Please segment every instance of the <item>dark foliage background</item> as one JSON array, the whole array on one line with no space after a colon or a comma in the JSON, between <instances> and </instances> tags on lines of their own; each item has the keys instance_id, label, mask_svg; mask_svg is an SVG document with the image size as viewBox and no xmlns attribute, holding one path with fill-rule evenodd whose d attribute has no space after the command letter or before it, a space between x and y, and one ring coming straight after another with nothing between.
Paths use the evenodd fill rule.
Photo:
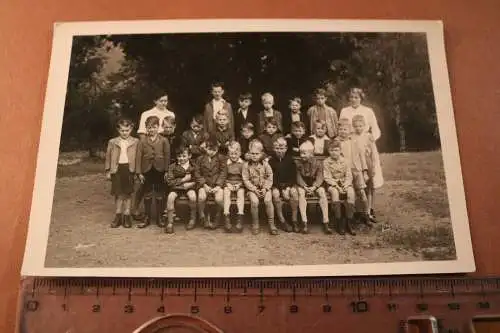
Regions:
<instances>
[{"instance_id":1,"label":"dark foliage background","mask_svg":"<svg viewBox=\"0 0 500 333\"><path fill-rule=\"evenodd\" d=\"M338 111L347 104L347 90L354 85L362 87L367 95L366 103L375 110L383 134L377 145L382 152L428 150L440 148L426 39L424 34L405 33L216 33L188 34L85 36L74 37L60 150L88 149L91 154L102 148L107 139L114 134L114 122L121 114L138 121L140 113L154 106L153 102L160 94L169 93L170 107L178 116L180 129L184 128L192 115L201 112L205 103L209 100L209 86L212 81L221 81L225 84L226 98L236 109L239 92L250 91L254 96L254 109L260 111L260 94L267 91L274 93L277 109L287 113L289 97L302 96L304 109L313 104L311 92L320 86L328 90L328 103ZM117 54L118 49L120 53L119 61L110 61L110 55Z\"/></svg>"}]
</instances>

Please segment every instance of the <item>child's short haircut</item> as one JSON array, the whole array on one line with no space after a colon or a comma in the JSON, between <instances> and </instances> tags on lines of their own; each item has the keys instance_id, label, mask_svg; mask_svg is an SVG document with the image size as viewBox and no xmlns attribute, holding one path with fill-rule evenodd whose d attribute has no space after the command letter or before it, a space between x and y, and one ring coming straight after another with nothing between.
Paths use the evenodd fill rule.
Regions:
<instances>
[{"instance_id":1,"label":"child's short haircut","mask_svg":"<svg viewBox=\"0 0 500 333\"><path fill-rule=\"evenodd\" d=\"M223 89L224 89L223 83L218 81L214 81L216 82L211 83L211 89L219 87Z\"/></svg>"},{"instance_id":2,"label":"child's short haircut","mask_svg":"<svg viewBox=\"0 0 500 333\"><path fill-rule=\"evenodd\" d=\"M161 98L166 97L168 100L168 96L169 97L167 93L163 93L158 95L157 96L156 100L160 100Z\"/></svg>"},{"instance_id":3,"label":"child's short haircut","mask_svg":"<svg viewBox=\"0 0 500 333\"><path fill-rule=\"evenodd\" d=\"M184 145L180 145L176 150L175 152L175 156L179 156L185 153L188 153L186 154L191 155L191 152L188 146Z\"/></svg>"},{"instance_id":4,"label":"child's short haircut","mask_svg":"<svg viewBox=\"0 0 500 333\"><path fill-rule=\"evenodd\" d=\"M290 103L295 102L301 105L302 103L302 101L300 97L292 97L294 98L290 99L289 103L290 101Z\"/></svg>"},{"instance_id":5,"label":"child's short haircut","mask_svg":"<svg viewBox=\"0 0 500 333\"><path fill-rule=\"evenodd\" d=\"M239 101L247 100L251 100L252 98L252 94L248 92L246 92L239 95Z\"/></svg>"},{"instance_id":6,"label":"child's short haircut","mask_svg":"<svg viewBox=\"0 0 500 333\"><path fill-rule=\"evenodd\" d=\"M216 138L212 136L205 142L205 147L206 149L217 150L219 148L219 144Z\"/></svg>"},{"instance_id":7,"label":"child's short haircut","mask_svg":"<svg viewBox=\"0 0 500 333\"><path fill-rule=\"evenodd\" d=\"M255 130L255 126L250 122L245 122L241 127L241 129L246 129L254 131Z\"/></svg>"},{"instance_id":8,"label":"child's short haircut","mask_svg":"<svg viewBox=\"0 0 500 333\"><path fill-rule=\"evenodd\" d=\"M272 94L267 92L268 93L264 93L261 97L262 102L267 101L272 102L270 103L274 103L274 98Z\"/></svg>"},{"instance_id":9,"label":"child's short haircut","mask_svg":"<svg viewBox=\"0 0 500 333\"><path fill-rule=\"evenodd\" d=\"M314 150L314 146L312 142L308 140L307 140L299 146L299 151L302 152L313 152Z\"/></svg>"},{"instance_id":10,"label":"child's short haircut","mask_svg":"<svg viewBox=\"0 0 500 333\"><path fill-rule=\"evenodd\" d=\"M365 99L365 95L364 91L360 88L356 87L354 87L350 89L349 94L352 95L350 94L360 95L358 96L362 99L361 100Z\"/></svg>"},{"instance_id":11,"label":"child's short haircut","mask_svg":"<svg viewBox=\"0 0 500 333\"><path fill-rule=\"evenodd\" d=\"M317 120L316 123L316 127L314 128L318 129L316 128L321 128L326 129L326 121L322 120Z\"/></svg>"},{"instance_id":12,"label":"child's short haircut","mask_svg":"<svg viewBox=\"0 0 500 333\"><path fill-rule=\"evenodd\" d=\"M341 127L346 127L350 128L351 124L347 118L343 118L339 119L338 124L339 129Z\"/></svg>"},{"instance_id":13,"label":"child's short haircut","mask_svg":"<svg viewBox=\"0 0 500 333\"><path fill-rule=\"evenodd\" d=\"M228 145L228 152L237 151L241 153L241 146L239 142L235 141L230 141Z\"/></svg>"},{"instance_id":14,"label":"child's short haircut","mask_svg":"<svg viewBox=\"0 0 500 333\"><path fill-rule=\"evenodd\" d=\"M260 140L256 139L254 139L250 141L249 146L249 150L259 150L257 151L262 152L264 149L263 144Z\"/></svg>"},{"instance_id":15,"label":"child's short haircut","mask_svg":"<svg viewBox=\"0 0 500 333\"><path fill-rule=\"evenodd\" d=\"M125 118L122 118L117 121L116 126L117 129L121 127L129 127L133 128L134 127L134 123L129 119Z\"/></svg>"},{"instance_id":16,"label":"child's short haircut","mask_svg":"<svg viewBox=\"0 0 500 333\"><path fill-rule=\"evenodd\" d=\"M165 116L167 117L164 117L163 121L163 125L166 125L167 124L175 127L176 126L176 122L175 117L169 116Z\"/></svg>"},{"instance_id":17,"label":"child's short haircut","mask_svg":"<svg viewBox=\"0 0 500 333\"><path fill-rule=\"evenodd\" d=\"M146 119L145 124L146 127L158 125L159 127L160 122L159 118L156 116L150 116Z\"/></svg>"},{"instance_id":18,"label":"child's short haircut","mask_svg":"<svg viewBox=\"0 0 500 333\"><path fill-rule=\"evenodd\" d=\"M328 143L328 148L329 150L337 148L341 149L342 145L341 146L341 141L338 139L333 139L335 140L330 140Z\"/></svg>"},{"instance_id":19,"label":"child's short haircut","mask_svg":"<svg viewBox=\"0 0 500 333\"><path fill-rule=\"evenodd\" d=\"M316 88L314 95L317 97L315 98L322 96L322 97L326 97L326 90L322 88L318 88L317 90Z\"/></svg>"},{"instance_id":20,"label":"child's short haircut","mask_svg":"<svg viewBox=\"0 0 500 333\"><path fill-rule=\"evenodd\" d=\"M265 127L267 127L269 125L273 125L277 127L278 127L278 123L276 119L274 118L267 118L265 121Z\"/></svg>"},{"instance_id":21,"label":"child's short haircut","mask_svg":"<svg viewBox=\"0 0 500 333\"><path fill-rule=\"evenodd\" d=\"M203 115L199 114L198 114L193 117L192 116L191 123L195 122L195 123L200 125L203 126Z\"/></svg>"},{"instance_id":22,"label":"child's short haircut","mask_svg":"<svg viewBox=\"0 0 500 333\"><path fill-rule=\"evenodd\" d=\"M227 110L223 109L219 111L216 116L216 120L218 118L224 117L228 117L228 113Z\"/></svg>"},{"instance_id":23,"label":"child's short haircut","mask_svg":"<svg viewBox=\"0 0 500 333\"><path fill-rule=\"evenodd\" d=\"M365 121L365 119L363 115L357 114L352 117L352 124L354 125L356 123L360 122L364 124L366 124Z\"/></svg>"},{"instance_id":24,"label":"child's short haircut","mask_svg":"<svg viewBox=\"0 0 500 333\"><path fill-rule=\"evenodd\" d=\"M292 129L305 129L305 125L304 122L300 121L296 121L292 123L291 126Z\"/></svg>"},{"instance_id":25,"label":"child's short haircut","mask_svg":"<svg viewBox=\"0 0 500 333\"><path fill-rule=\"evenodd\" d=\"M273 145L276 149L276 147L281 148L285 148L287 147L287 143L286 139L282 136L281 136L277 138L273 141Z\"/></svg>"}]
</instances>

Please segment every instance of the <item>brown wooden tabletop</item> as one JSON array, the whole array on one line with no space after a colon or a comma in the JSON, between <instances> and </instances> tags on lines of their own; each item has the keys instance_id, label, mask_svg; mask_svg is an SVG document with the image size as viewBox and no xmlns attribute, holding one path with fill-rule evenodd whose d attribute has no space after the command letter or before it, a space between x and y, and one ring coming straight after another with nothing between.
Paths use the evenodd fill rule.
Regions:
<instances>
[{"instance_id":1,"label":"brown wooden tabletop","mask_svg":"<svg viewBox=\"0 0 500 333\"><path fill-rule=\"evenodd\" d=\"M0 176L0 209L2 230L0 234L0 332L14 331L19 275L25 241L43 107L51 44L53 23L57 21L114 20L188 18L308 18L341 19L361 18L366 19L436 19L444 22L448 63L469 215L478 271L475 276L500 275L500 258L497 254L500 231L500 204L497 194L500 188L500 157L497 152L500 145L499 125L500 121L500 3L496 0L439 0L401 1L387 0L372 1L366 0L334 1L324 0L253 0L227 1L223 0L171 1L144 0L140 1L106 0L69 1L47 0L42 1L20 0L2 0L0 4L0 38L2 45L0 53L0 142L1 171Z\"/></svg>"}]
</instances>

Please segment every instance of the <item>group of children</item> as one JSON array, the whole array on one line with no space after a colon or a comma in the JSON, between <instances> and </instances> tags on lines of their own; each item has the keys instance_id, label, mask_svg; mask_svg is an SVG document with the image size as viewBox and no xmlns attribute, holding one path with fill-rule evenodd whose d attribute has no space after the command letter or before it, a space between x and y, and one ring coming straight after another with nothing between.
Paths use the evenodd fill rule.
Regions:
<instances>
[{"instance_id":1,"label":"group of children","mask_svg":"<svg viewBox=\"0 0 500 333\"><path fill-rule=\"evenodd\" d=\"M153 220L168 233L174 233L175 202L180 195L188 199L190 215L186 227L189 231L199 225L213 230L222 222L226 232L242 232L245 196L249 199L253 235L260 232L259 203L264 205L270 234L278 235L278 224L284 231L308 233L307 203L309 198L317 196L322 214L323 229L326 234L332 234L328 209L332 210L338 233L355 235L352 223L356 209L362 222L369 226L376 222L373 210L374 191L383 184L380 162L375 142L381 135L373 110L361 104L364 94L360 88L352 88L349 96L350 106L341 110L339 118L334 109L326 105L326 92L319 88L314 95L316 103L304 113L301 109L301 99L297 97L290 100L290 112L284 116L274 108L274 96L268 92L261 96L263 110L257 114L251 110L252 96L248 92L239 96L239 108L234 114L230 103L223 99L224 90L221 84L213 84L211 88L213 99L206 105L203 113L192 118L188 129L179 136L175 134L175 114L167 109L168 95L158 99L154 108L143 113L137 131L139 138L132 137L133 123L125 118L117 123L118 136L109 140L106 156L106 175L112 182L112 192L116 200L116 215L110 227L132 227L132 218L140 221L138 228L146 228ZM230 208L235 197L237 213L234 223L230 216ZM286 201L291 209L291 219L286 218L283 208ZM211 197L214 203L210 214L206 212L207 200ZM138 211L143 200L145 217ZM140 187L134 190L134 179L139 179ZM354 208L357 199L361 204L359 209ZM155 202L155 216L153 216L153 198Z\"/></svg>"}]
</instances>

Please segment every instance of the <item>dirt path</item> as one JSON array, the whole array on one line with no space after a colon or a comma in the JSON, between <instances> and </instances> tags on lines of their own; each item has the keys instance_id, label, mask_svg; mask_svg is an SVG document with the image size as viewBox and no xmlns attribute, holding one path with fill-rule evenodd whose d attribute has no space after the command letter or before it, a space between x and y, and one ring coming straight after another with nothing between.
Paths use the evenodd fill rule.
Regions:
<instances>
[{"instance_id":1,"label":"dirt path","mask_svg":"<svg viewBox=\"0 0 500 333\"><path fill-rule=\"evenodd\" d=\"M381 223L371 230L361 229L357 237L336 235L329 236L322 234L319 224L312 226L310 235L290 234L282 232L277 238L267 234L265 228L261 234L253 236L248 228L241 234L225 234L222 230L210 231L198 229L188 232L180 225L176 225L176 233L168 236L155 226L144 230L119 228L115 229L108 228L113 215L113 200L109 193L109 185L101 175L90 175L78 177L57 178L46 263L46 267L146 267L205 266L324 264L412 261L422 260L422 249L394 244L392 235L424 228L432 230L438 227L450 228L449 217L441 216L426 206L413 203L407 194L421 196L428 192L430 184L425 181L387 181L377 196L377 216Z\"/></svg>"}]
</instances>

